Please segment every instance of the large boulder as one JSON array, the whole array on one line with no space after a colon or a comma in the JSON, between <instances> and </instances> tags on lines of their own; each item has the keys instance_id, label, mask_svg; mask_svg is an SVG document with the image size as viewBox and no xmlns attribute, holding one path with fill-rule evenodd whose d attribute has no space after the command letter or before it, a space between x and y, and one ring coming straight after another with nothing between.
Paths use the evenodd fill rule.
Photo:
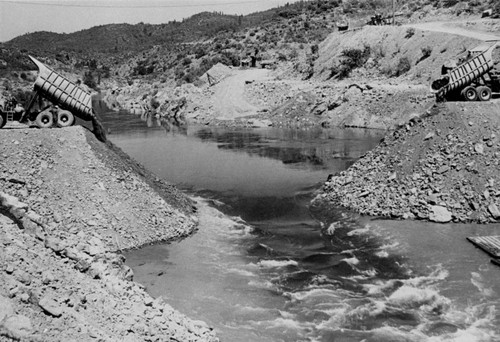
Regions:
<instances>
[{"instance_id":1,"label":"large boulder","mask_svg":"<svg viewBox=\"0 0 500 342\"><path fill-rule=\"evenodd\" d=\"M451 221L452 220L452 216L448 209L442 206L437 206L437 205L431 207L431 212L429 216L429 220L435 222L442 223L446 223Z\"/></svg>"}]
</instances>

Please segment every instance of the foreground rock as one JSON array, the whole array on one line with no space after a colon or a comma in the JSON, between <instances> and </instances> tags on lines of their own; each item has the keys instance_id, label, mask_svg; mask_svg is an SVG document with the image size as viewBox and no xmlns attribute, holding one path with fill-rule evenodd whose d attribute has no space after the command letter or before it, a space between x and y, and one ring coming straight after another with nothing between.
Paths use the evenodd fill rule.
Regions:
<instances>
[{"instance_id":1,"label":"foreground rock","mask_svg":"<svg viewBox=\"0 0 500 342\"><path fill-rule=\"evenodd\" d=\"M191 320L177 312L160 298L151 298L142 286L132 281L133 273L124 263L124 257L116 251L157 241L174 239L192 233L197 226L192 202L171 186L160 181L136 164L121 157L120 152L102 144L81 127L51 130L21 129L1 130L0 203L0 334L0 340L87 341L217 341L214 332L205 325Z\"/></svg>"},{"instance_id":2,"label":"foreground rock","mask_svg":"<svg viewBox=\"0 0 500 342\"><path fill-rule=\"evenodd\" d=\"M324 185L323 192L314 200L315 204L327 202L353 209L363 214L387 217L421 219L437 222L472 222L491 223L499 221L500 193L500 128L499 103L462 103L458 102L433 106L424 118L415 118L405 125L388 135L380 144L347 170L330 178Z\"/></svg>"}]
</instances>

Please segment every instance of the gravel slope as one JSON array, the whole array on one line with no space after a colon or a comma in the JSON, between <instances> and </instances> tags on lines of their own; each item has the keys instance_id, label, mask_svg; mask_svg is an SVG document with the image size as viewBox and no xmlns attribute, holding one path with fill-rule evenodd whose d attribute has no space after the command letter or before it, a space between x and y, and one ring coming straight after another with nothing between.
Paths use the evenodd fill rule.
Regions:
<instances>
[{"instance_id":1,"label":"gravel slope","mask_svg":"<svg viewBox=\"0 0 500 342\"><path fill-rule=\"evenodd\" d=\"M363 214L387 217L419 219L441 222L471 222L492 223L500 221L500 118L500 102L488 102L464 103L459 102L436 105L426 112L423 118L416 117L407 124L387 135L381 143L347 170L331 177L325 184L322 192L314 201L315 205L322 205L326 202L350 208Z\"/></svg>"},{"instance_id":2,"label":"gravel slope","mask_svg":"<svg viewBox=\"0 0 500 342\"><path fill-rule=\"evenodd\" d=\"M197 228L192 202L173 187L160 181L141 167L121 155L117 148L98 142L91 133L78 126L62 129L5 129L0 132L0 190L0 246L0 340L18 339L48 341L217 341L213 331L202 322L195 322L178 313L160 298L152 299L140 285L132 282L133 273L124 263L124 257L117 251L163 240L176 239L191 233Z\"/></svg>"}]
</instances>

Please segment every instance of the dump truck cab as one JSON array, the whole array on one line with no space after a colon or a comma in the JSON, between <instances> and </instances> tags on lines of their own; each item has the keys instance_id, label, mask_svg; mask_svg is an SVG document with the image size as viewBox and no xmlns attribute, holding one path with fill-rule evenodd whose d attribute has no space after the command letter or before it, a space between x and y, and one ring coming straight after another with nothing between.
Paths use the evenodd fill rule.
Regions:
<instances>
[{"instance_id":1,"label":"dump truck cab","mask_svg":"<svg viewBox=\"0 0 500 342\"><path fill-rule=\"evenodd\" d=\"M4 98L0 98L0 128L4 127L7 122L12 121L20 121L25 111L21 104L17 102L17 100L13 97L9 99Z\"/></svg>"}]
</instances>

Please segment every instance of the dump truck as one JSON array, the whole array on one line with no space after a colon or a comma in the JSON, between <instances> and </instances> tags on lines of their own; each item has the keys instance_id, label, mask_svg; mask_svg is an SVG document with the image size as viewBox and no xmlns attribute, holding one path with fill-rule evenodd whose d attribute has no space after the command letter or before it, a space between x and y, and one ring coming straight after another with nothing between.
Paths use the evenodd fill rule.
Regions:
<instances>
[{"instance_id":1,"label":"dump truck","mask_svg":"<svg viewBox=\"0 0 500 342\"><path fill-rule=\"evenodd\" d=\"M469 50L467 55L458 66L443 66L442 71L443 77L432 82L430 89L435 95L438 102L447 100L488 101L492 98L492 95L500 95L500 70L498 69L500 48L499 42L490 42ZM492 58L495 53L496 58Z\"/></svg>"},{"instance_id":2,"label":"dump truck","mask_svg":"<svg viewBox=\"0 0 500 342\"><path fill-rule=\"evenodd\" d=\"M0 102L0 129L9 121L18 121L33 126L41 128L47 128L55 126L62 127L72 126L75 122L75 117L92 122L93 131L97 138L102 141L106 140L104 129L98 119L93 109L91 94L84 89L78 84L71 81L53 70L32 56L28 56L40 71L34 83L34 94L25 110L20 110L18 106L13 106L13 100L3 101L3 106ZM42 105L36 106L37 103L42 103Z\"/></svg>"}]
</instances>

